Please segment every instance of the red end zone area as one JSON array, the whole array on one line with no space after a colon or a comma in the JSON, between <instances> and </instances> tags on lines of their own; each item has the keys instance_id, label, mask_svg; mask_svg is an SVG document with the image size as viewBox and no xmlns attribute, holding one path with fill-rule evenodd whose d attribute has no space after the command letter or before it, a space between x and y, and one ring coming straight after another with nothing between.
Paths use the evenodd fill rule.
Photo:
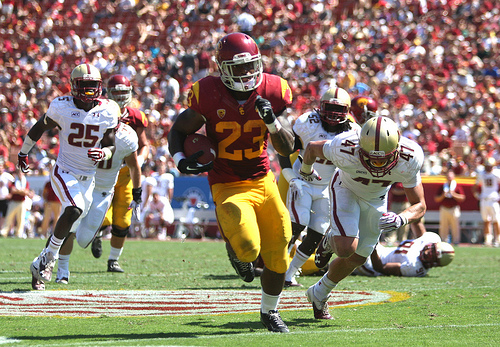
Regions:
<instances>
[{"instance_id":1,"label":"red end zone area","mask_svg":"<svg viewBox=\"0 0 500 347\"><path fill-rule=\"evenodd\" d=\"M0 294L0 316L58 316L69 317L130 316L165 316L188 315L214 315L236 313L258 312L260 308L261 292L257 290L247 291L214 290L168 291L91 291L77 290L71 291L17 292ZM340 291L333 291L328 301L330 308L350 306L371 305L405 300L409 298L409 294L396 292ZM284 291L281 298L279 310L300 310L313 309L305 296L305 291Z\"/></svg>"}]
</instances>

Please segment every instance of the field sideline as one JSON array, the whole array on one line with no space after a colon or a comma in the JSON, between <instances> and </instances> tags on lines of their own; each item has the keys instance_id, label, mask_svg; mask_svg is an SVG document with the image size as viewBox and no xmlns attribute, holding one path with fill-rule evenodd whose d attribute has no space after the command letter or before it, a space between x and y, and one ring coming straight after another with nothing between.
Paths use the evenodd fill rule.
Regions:
<instances>
[{"instance_id":1,"label":"field sideline","mask_svg":"<svg viewBox=\"0 0 500 347\"><path fill-rule=\"evenodd\" d=\"M290 334L273 334L264 329L259 321L258 308L260 287L258 279L250 284L245 283L236 276L227 259L224 244L219 241L170 241L128 240L120 262L126 274L106 273L106 263L110 241L104 241L104 254L102 259L94 259L89 250L75 249L72 256L70 284L66 286L53 283L47 284L47 292L31 292L29 265L44 245L44 240L0 239L0 247L4 252L0 265L0 307L13 295L48 296L53 309L64 311L75 305L81 298L71 297L74 293L85 293L93 299L111 293L121 295L115 307L122 309L129 303L145 302L146 307L159 309L159 313L127 316L104 311L90 318L81 318L77 315L38 316L22 312L19 304L18 315L0 314L0 346L7 346L189 346L261 346L265 343L274 346L310 346L316 344L327 346L430 346L463 346L467 345L496 346L500 344L500 249L462 246L456 249L456 258L449 267L431 270L426 278L398 278L394 277L372 278L350 276L337 287L330 300L332 305L331 312L335 319L331 321L319 321L314 319L304 295L306 288L317 281L318 277L310 276L298 278L305 287L288 289L283 294L281 315L290 328ZM211 305L203 314L164 314L169 305L182 310L197 310L207 303L207 297L216 308L226 310L218 315ZM348 301L340 295L360 295L360 292L378 302L360 302L342 306L336 303ZM35 302L31 305L34 311L46 310L45 303ZM147 293L161 297L150 302ZM85 303L79 307L93 308ZM59 298L70 295L67 301Z\"/></svg>"}]
</instances>

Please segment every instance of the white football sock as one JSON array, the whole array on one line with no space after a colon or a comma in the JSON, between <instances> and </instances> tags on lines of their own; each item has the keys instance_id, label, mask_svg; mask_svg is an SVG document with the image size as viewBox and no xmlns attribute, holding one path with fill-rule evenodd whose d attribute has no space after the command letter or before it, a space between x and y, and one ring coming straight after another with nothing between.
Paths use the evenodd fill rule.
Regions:
<instances>
[{"instance_id":1,"label":"white football sock","mask_svg":"<svg viewBox=\"0 0 500 347\"><path fill-rule=\"evenodd\" d=\"M330 280L327 276L328 272L314 285L314 295L315 295L317 299L322 301L327 299L330 294L330 293L337 285L338 284Z\"/></svg>"},{"instance_id":2,"label":"white football sock","mask_svg":"<svg viewBox=\"0 0 500 347\"><path fill-rule=\"evenodd\" d=\"M296 273L305 263L308 259L310 257L301 252L297 249L295 254L293 258L285 275L285 281L292 281Z\"/></svg>"},{"instance_id":3,"label":"white football sock","mask_svg":"<svg viewBox=\"0 0 500 347\"><path fill-rule=\"evenodd\" d=\"M123 250L123 248L117 248L111 247L110 254L108 259L111 260L118 260Z\"/></svg>"},{"instance_id":4,"label":"white football sock","mask_svg":"<svg viewBox=\"0 0 500 347\"><path fill-rule=\"evenodd\" d=\"M279 304L280 295L275 296L267 294L262 290L261 293L262 293L261 300L261 312L264 313L268 313L268 312L273 310L277 310L278 302Z\"/></svg>"}]
</instances>

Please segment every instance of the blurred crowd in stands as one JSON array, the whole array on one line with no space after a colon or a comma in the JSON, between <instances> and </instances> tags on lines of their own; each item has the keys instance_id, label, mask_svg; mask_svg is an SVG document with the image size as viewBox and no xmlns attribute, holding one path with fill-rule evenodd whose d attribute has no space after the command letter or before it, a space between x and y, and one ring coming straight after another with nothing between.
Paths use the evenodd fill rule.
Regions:
<instances>
[{"instance_id":1,"label":"blurred crowd in stands","mask_svg":"<svg viewBox=\"0 0 500 347\"><path fill-rule=\"evenodd\" d=\"M114 73L124 74L133 82L135 102L149 117L148 136L152 144L151 163L168 156L166 137L175 116L185 108L187 92L195 80L218 71L212 58L217 41L228 32L243 31L253 36L263 53L265 71L280 75L289 82L295 97L289 116L295 118L305 111L319 106L319 99L324 90L335 84L349 91L352 97L361 94L372 96L378 102L380 114L390 116L399 124L404 135L414 139L423 146L426 156L422 174L440 175L445 167L452 167L458 176L472 176L486 155L500 160L500 134L498 130L500 102L499 38L500 34L500 2L493 0L329 0L278 1L274 0L238 1L80 0L2 0L0 12L0 159L7 169L13 169L19 147L28 129L45 111L53 98L70 92L69 76L73 67L82 62L90 62L100 69L104 81ZM30 155L35 174L43 172L48 163L57 156L58 144L57 133L45 135ZM279 164L274 160L273 171L279 173Z\"/></svg>"}]
</instances>

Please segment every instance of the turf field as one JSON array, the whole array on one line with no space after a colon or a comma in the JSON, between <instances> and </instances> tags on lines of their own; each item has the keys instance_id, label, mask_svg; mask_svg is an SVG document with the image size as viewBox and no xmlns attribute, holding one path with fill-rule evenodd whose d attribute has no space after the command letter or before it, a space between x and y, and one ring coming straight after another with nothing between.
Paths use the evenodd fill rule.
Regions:
<instances>
[{"instance_id":1,"label":"turf field","mask_svg":"<svg viewBox=\"0 0 500 347\"><path fill-rule=\"evenodd\" d=\"M94 259L89 250L75 248L71 261L71 276L69 285L49 283L45 292L31 292L29 264L46 243L41 240L0 239L0 346L7 346L237 346L400 346L500 346L500 249L462 246L456 249L456 257L450 266L431 270L426 278L373 278L350 276L338 286L332 296L330 312L336 319L329 321L316 321L304 295L306 287L317 281L318 277L310 276L298 278L305 288L286 289L281 304L281 315L290 328L290 334L273 334L264 329L259 322L259 281L248 284L238 279L227 259L224 244L218 241L197 242L128 240L120 262L126 274L106 273L106 263L110 241L103 241L104 253L102 259Z\"/></svg>"}]
</instances>

